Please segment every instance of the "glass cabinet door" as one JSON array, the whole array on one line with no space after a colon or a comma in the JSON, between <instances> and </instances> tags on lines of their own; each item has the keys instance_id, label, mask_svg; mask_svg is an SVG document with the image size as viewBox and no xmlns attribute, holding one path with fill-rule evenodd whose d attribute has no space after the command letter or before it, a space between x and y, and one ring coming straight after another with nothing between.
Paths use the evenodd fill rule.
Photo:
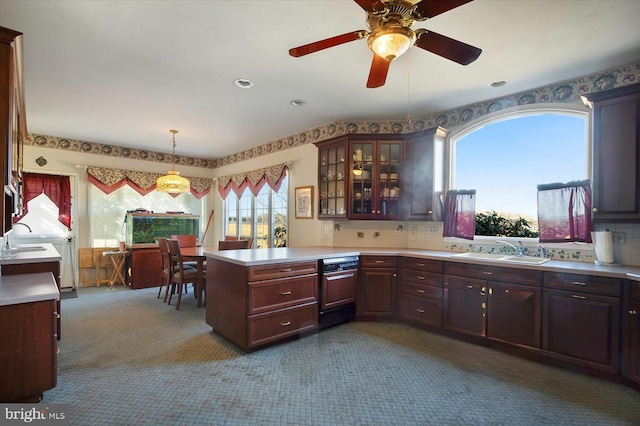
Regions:
<instances>
[{"instance_id":1,"label":"glass cabinet door","mask_svg":"<svg viewBox=\"0 0 640 426\"><path fill-rule=\"evenodd\" d=\"M346 151L346 142L339 144L319 149L319 158L320 190L318 215L322 217L330 216L346 218L347 214L347 207L345 201L346 192L345 183L347 170Z\"/></svg>"},{"instance_id":2,"label":"glass cabinet door","mask_svg":"<svg viewBox=\"0 0 640 426\"><path fill-rule=\"evenodd\" d=\"M375 199L373 195L374 190L373 181L373 177L375 172L374 159L375 141L351 141L350 148L350 153L352 160L351 185L351 211L350 218L372 218L375 213Z\"/></svg>"},{"instance_id":3,"label":"glass cabinet door","mask_svg":"<svg viewBox=\"0 0 640 426\"><path fill-rule=\"evenodd\" d=\"M399 198L400 192L401 145L396 142L379 142L378 149L379 170L377 191L379 200L377 214L384 218L398 217L401 213Z\"/></svg>"}]
</instances>

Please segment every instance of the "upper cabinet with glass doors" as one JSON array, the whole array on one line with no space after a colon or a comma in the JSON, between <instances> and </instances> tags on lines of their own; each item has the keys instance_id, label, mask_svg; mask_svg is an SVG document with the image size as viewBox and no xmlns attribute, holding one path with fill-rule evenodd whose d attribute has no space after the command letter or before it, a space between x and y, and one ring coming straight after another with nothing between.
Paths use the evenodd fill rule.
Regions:
<instances>
[{"instance_id":1,"label":"upper cabinet with glass doors","mask_svg":"<svg viewBox=\"0 0 640 426\"><path fill-rule=\"evenodd\" d=\"M349 143L350 158L352 162L352 170L349 177L350 181L350 208L349 219L381 219L398 220L402 218L403 214L400 201L401 191L401 170L403 155L403 140L365 140L351 139Z\"/></svg>"},{"instance_id":2,"label":"upper cabinet with glass doors","mask_svg":"<svg viewBox=\"0 0 640 426\"><path fill-rule=\"evenodd\" d=\"M348 171L348 160L346 155L347 145L347 139L344 138L337 141L319 147L319 202L318 217L343 218L347 218L347 205L346 203L347 189L345 184Z\"/></svg>"}]
</instances>

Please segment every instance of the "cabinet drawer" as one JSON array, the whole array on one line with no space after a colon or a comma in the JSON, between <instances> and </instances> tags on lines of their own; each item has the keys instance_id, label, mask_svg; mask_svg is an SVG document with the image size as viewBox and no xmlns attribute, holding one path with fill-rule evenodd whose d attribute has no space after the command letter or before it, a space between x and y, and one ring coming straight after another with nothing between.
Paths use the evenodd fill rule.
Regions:
<instances>
[{"instance_id":1,"label":"cabinet drawer","mask_svg":"<svg viewBox=\"0 0 640 426\"><path fill-rule=\"evenodd\" d=\"M317 301L317 275L308 275L301 277L293 277L276 280L272 280L249 283L248 305L250 315L268 311L311 302Z\"/></svg>"},{"instance_id":2,"label":"cabinet drawer","mask_svg":"<svg viewBox=\"0 0 640 426\"><path fill-rule=\"evenodd\" d=\"M249 317L248 326L248 347L253 347L307 331L311 331L318 328L318 306L316 302L300 306L294 307Z\"/></svg>"},{"instance_id":3,"label":"cabinet drawer","mask_svg":"<svg viewBox=\"0 0 640 426\"><path fill-rule=\"evenodd\" d=\"M400 285L400 294L433 299L438 300L442 300L443 291L442 286L436 286L417 284L416 283L403 281Z\"/></svg>"},{"instance_id":4,"label":"cabinet drawer","mask_svg":"<svg viewBox=\"0 0 640 426\"><path fill-rule=\"evenodd\" d=\"M434 300L404 295L399 296L398 305L399 314L401 318L422 323L424 324L441 328L442 326L442 302Z\"/></svg>"},{"instance_id":5,"label":"cabinet drawer","mask_svg":"<svg viewBox=\"0 0 640 426\"><path fill-rule=\"evenodd\" d=\"M403 281L408 281L413 282L417 284L423 284L442 287L443 279L443 275L434 273L418 271L410 269L403 269L401 275Z\"/></svg>"},{"instance_id":6,"label":"cabinet drawer","mask_svg":"<svg viewBox=\"0 0 640 426\"><path fill-rule=\"evenodd\" d=\"M397 267L397 258L394 256L360 256L360 267Z\"/></svg>"},{"instance_id":7,"label":"cabinet drawer","mask_svg":"<svg viewBox=\"0 0 640 426\"><path fill-rule=\"evenodd\" d=\"M423 259L415 258L404 258L404 257L400 259L399 265L401 268L405 268L428 272L439 273L443 273L443 263L445 262L440 261Z\"/></svg>"},{"instance_id":8,"label":"cabinet drawer","mask_svg":"<svg viewBox=\"0 0 640 426\"><path fill-rule=\"evenodd\" d=\"M548 288L595 294L605 295L609 296L620 297L621 285L621 280L619 279L587 275L559 273L548 272L544 274L544 287Z\"/></svg>"},{"instance_id":9,"label":"cabinet drawer","mask_svg":"<svg viewBox=\"0 0 640 426\"><path fill-rule=\"evenodd\" d=\"M287 277L310 274L318 272L318 261L311 261L309 262L281 263L270 265L253 266L249 268L248 277L248 281L255 281Z\"/></svg>"},{"instance_id":10,"label":"cabinet drawer","mask_svg":"<svg viewBox=\"0 0 640 426\"><path fill-rule=\"evenodd\" d=\"M541 272L537 271L517 268L506 268L476 264L469 264L450 262L446 262L444 269L446 274L495 281L507 282L533 286L541 286Z\"/></svg>"}]
</instances>

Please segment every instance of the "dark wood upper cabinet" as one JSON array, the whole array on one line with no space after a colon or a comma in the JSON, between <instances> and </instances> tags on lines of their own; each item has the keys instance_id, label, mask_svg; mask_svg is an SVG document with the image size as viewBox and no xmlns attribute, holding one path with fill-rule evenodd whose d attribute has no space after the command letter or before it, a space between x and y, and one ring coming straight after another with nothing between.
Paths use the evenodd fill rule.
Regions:
<instances>
[{"instance_id":1,"label":"dark wood upper cabinet","mask_svg":"<svg viewBox=\"0 0 640 426\"><path fill-rule=\"evenodd\" d=\"M593 111L593 221L640 221L640 83L592 94L586 96Z\"/></svg>"},{"instance_id":2,"label":"dark wood upper cabinet","mask_svg":"<svg viewBox=\"0 0 640 426\"><path fill-rule=\"evenodd\" d=\"M0 141L2 148L0 152L0 164L2 164L2 183L3 193L1 210L3 214L2 229L2 235L11 228L12 218L20 197L20 185L22 154L22 140L27 135L25 110L23 90L22 55L21 39L22 33L5 28L0 27Z\"/></svg>"},{"instance_id":3,"label":"dark wood upper cabinet","mask_svg":"<svg viewBox=\"0 0 640 426\"><path fill-rule=\"evenodd\" d=\"M407 138L405 145L405 161L403 187L403 204L406 220L417 220L434 221L441 220L442 214L444 183L444 145L447 131L440 127L436 127Z\"/></svg>"}]
</instances>

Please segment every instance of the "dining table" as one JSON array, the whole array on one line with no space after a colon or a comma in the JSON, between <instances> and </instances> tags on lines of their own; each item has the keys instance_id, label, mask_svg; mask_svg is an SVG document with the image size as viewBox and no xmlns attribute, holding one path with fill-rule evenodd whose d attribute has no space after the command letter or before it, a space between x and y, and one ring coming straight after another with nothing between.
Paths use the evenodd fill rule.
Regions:
<instances>
[{"instance_id":1,"label":"dining table","mask_svg":"<svg viewBox=\"0 0 640 426\"><path fill-rule=\"evenodd\" d=\"M205 289L204 263L206 260L205 252L218 251L216 247L209 247L197 246L195 247L181 247L180 250L183 261L197 261L197 279L195 292L197 300L197 306L200 307L203 305L203 297Z\"/></svg>"}]
</instances>

